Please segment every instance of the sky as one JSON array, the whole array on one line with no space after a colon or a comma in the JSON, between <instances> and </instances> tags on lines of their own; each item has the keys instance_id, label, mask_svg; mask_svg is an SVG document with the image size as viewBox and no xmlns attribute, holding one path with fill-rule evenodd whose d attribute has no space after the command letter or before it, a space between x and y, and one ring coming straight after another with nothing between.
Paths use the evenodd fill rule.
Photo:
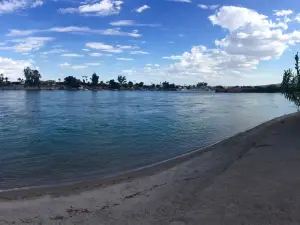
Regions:
<instances>
[{"instance_id":1,"label":"sky","mask_svg":"<svg viewBox=\"0 0 300 225\"><path fill-rule=\"evenodd\" d=\"M293 57L300 48L300 7L299 0L139 0L12 0L0 0L0 72L13 81L23 77L23 69L28 66L41 72L43 80L63 79L67 76L75 76L81 79L83 75L90 77L95 71L103 81L114 79L119 75L123 75L133 82L158 83L166 81L178 84L194 84L205 81L211 85L261 85L281 82L283 70L294 67Z\"/></svg>"}]
</instances>

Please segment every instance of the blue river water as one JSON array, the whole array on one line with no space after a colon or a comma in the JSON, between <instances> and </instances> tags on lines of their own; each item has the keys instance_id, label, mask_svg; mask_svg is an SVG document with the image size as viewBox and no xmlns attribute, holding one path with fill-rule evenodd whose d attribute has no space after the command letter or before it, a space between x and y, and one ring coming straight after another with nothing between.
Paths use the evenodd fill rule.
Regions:
<instances>
[{"instance_id":1,"label":"blue river water","mask_svg":"<svg viewBox=\"0 0 300 225\"><path fill-rule=\"evenodd\" d=\"M14 91L0 91L0 190L14 188L45 185L53 185L101 177L137 168L177 156L192 150L206 146L278 116L296 111L295 107L280 94L236 94L214 93L174 92L158 92L102 91L98 92L86 91L42 91L38 92Z\"/></svg>"}]
</instances>

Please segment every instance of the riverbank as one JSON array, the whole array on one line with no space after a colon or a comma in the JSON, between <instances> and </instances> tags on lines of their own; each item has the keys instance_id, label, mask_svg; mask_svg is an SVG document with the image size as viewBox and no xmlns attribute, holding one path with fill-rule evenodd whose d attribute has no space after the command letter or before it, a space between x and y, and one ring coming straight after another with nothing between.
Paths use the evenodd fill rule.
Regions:
<instances>
[{"instance_id":1,"label":"riverbank","mask_svg":"<svg viewBox=\"0 0 300 225\"><path fill-rule=\"evenodd\" d=\"M135 224L240 224L293 224L300 222L300 188L300 159L299 155L300 143L298 136L300 129L300 113L290 115L275 119L209 147L157 165L153 167L112 178L96 181L64 186L5 192L0 192L0 224L24 224L28 223L39 224Z\"/></svg>"}]
</instances>

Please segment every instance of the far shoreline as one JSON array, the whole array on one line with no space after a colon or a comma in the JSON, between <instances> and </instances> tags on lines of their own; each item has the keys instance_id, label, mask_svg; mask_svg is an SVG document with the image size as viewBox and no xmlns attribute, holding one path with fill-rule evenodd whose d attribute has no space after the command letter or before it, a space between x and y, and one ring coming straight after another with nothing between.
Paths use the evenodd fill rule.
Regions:
<instances>
[{"instance_id":1,"label":"far shoreline","mask_svg":"<svg viewBox=\"0 0 300 225\"><path fill-rule=\"evenodd\" d=\"M33 88L34 89L26 88L21 89L11 88L1 88L0 86L0 91L16 91L33 92L50 91L48 92L58 91L79 92L85 91L98 92L106 91L117 92L125 92L123 91L132 92L168 92L189 93L206 93L235 94L281 94L281 91L270 91L266 90L260 91L262 90L256 91L257 90L245 91L240 91L230 90L228 91L227 89L221 90L174 90L166 89L168 90L160 89L51 89L43 88L39 89Z\"/></svg>"}]
</instances>

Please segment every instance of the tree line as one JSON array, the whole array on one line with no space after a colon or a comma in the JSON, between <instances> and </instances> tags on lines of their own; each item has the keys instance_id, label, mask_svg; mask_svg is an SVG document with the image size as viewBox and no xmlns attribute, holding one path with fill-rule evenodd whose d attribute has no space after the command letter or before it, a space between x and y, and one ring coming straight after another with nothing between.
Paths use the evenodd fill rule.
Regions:
<instances>
[{"instance_id":1,"label":"tree line","mask_svg":"<svg viewBox=\"0 0 300 225\"><path fill-rule=\"evenodd\" d=\"M84 87L90 89L111 89L116 90L125 89L150 89L171 90L175 90L183 86L170 83L166 81L159 84L155 84L147 85L143 82L139 82L127 81L126 76L119 75L115 81L115 79L111 79L105 82L99 80L99 76L94 72L91 77L86 76L82 76L82 80L79 79L73 76L68 76L63 79L59 78L57 82L49 80L50 81L41 81L42 76L40 72L36 69L32 69L28 67L23 70L25 80L18 77L18 84L24 84L24 87L54 86L57 84L61 86L62 85L72 89L77 89L80 87ZM195 85L186 85L183 87L189 90L203 87L205 88L208 87L208 84L204 82L200 82ZM15 82L9 82L9 79L2 74L0 76L0 86L6 85L15 84Z\"/></svg>"},{"instance_id":2,"label":"tree line","mask_svg":"<svg viewBox=\"0 0 300 225\"><path fill-rule=\"evenodd\" d=\"M73 76L71 76L65 77L63 82L60 82L72 88L79 88L80 86L84 86L92 88L96 88L99 87L105 89L118 89L116 90L123 89L155 89L174 90L178 89L180 86L173 83L170 83L166 81L160 84L157 84L145 85L144 82L136 82L128 81L127 83L127 79L126 76L119 75L116 80L114 79L105 82L103 81L99 81L99 76L95 73L93 73L91 78L89 80L87 76L85 76L81 77L84 79L81 80ZM188 89L193 89L203 87L207 87L208 84L204 82L201 82L196 85L190 85L185 87Z\"/></svg>"}]
</instances>

